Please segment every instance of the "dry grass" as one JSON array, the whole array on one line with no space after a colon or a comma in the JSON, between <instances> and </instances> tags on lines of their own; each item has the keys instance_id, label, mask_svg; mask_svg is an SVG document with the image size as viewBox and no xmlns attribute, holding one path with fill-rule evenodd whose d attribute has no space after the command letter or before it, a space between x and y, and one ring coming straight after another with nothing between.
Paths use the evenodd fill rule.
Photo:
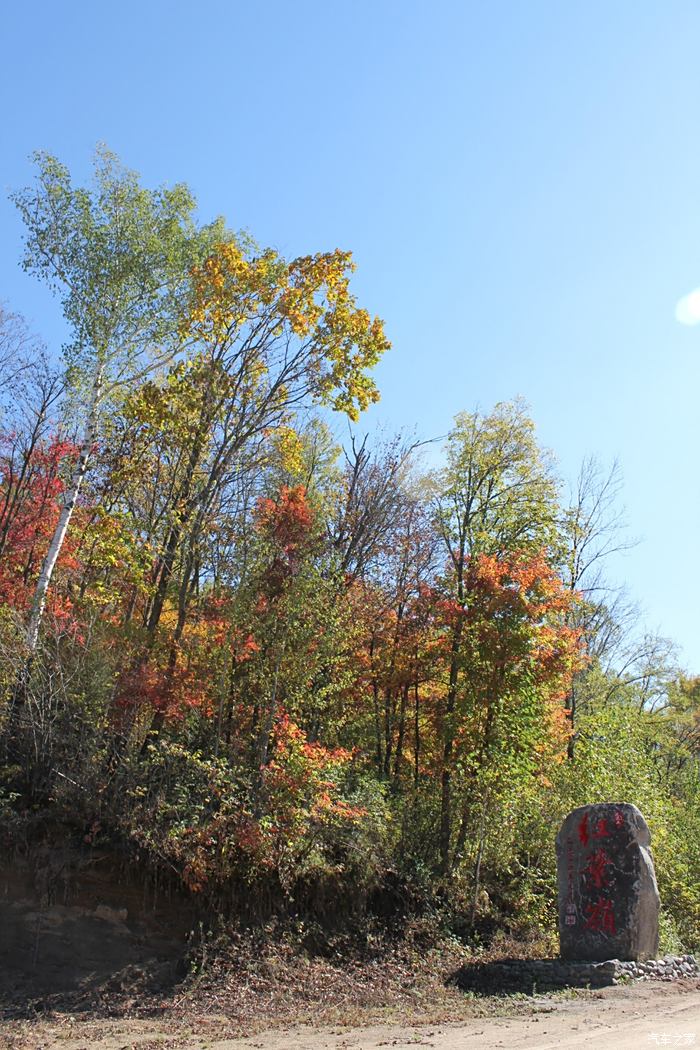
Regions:
<instances>
[{"instance_id":1,"label":"dry grass","mask_svg":"<svg viewBox=\"0 0 700 1050\"><path fill-rule=\"evenodd\" d=\"M503 939L487 951L474 951L454 940L439 938L429 923L415 922L397 942L381 936L367 939L361 946L342 938L326 943L323 952L308 950L294 937L232 937L223 945L213 945L203 953L203 967L189 978L165 1008L170 1017L198 1014L225 1015L239 1031L252 1032L282 1024L353 1025L379 1023L404 1024L433 1024L498 1013L518 1012L527 1005L523 997L495 997L464 994L450 980L453 974L471 960L482 962L497 957L525 957L546 955L551 946L547 941L516 942Z\"/></svg>"},{"instance_id":2,"label":"dry grass","mask_svg":"<svg viewBox=\"0 0 700 1050\"><path fill-rule=\"evenodd\" d=\"M474 951L454 940L440 939L429 922L415 922L398 941L383 936L365 937L361 943L342 937L324 943L321 949L312 931L300 929L239 934L203 940L189 976L180 984L167 989L149 986L149 975L134 968L123 971L85 999L45 999L37 1003L36 1021L25 1012L3 1026L4 1045L16 1049L33 1046L32 1036L49 1028L57 1042L70 1039L77 1025L83 1033L88 1023L92 1040L97 1043L114 1017L158 1026L159 1046L180 1046L180 1041L215 1028L218 1039L254 1035L265 1030L302 1025L345 1028L377 1024L411 1026L457 1022L490 1015L504 1016L527 1012L533 1004L525 996L496 997L466 994L449 981L453 973L471 960L482 962L499 957L545 956L552 948L549 943L501 941L488 951Z\"/></svg>"}]
</instances>

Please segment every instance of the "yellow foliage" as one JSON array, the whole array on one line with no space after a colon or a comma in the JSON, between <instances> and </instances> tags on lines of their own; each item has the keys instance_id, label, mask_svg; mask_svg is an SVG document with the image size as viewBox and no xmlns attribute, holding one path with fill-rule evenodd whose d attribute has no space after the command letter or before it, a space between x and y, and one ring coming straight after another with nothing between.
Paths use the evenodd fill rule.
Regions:
<instances>
[{"instance_id":1,"label":"yellow foliage","mask_svg":"<svg viewBox=\"0 0 700 1050\"><path fill-rule=\"evenodd\" d=\"M288 263L271 249L249 259L234 241L219 244L209 258L192 272L192 298L182 335L213 347L245 346L252 380L266 376L270 357L283 344L288 361L290 352L303 356L309 392L316 400L344 412L354 419L380 396L367 371L377 363L390 344L385 335L382 321L359 307L349 289L349 278L355 267L350 253L338 250L298 258Z\"/></svg>"},{"instance_id":2,"label":"yellow foliage","mask_svg":"<svg viewBox=\"0 0 700 1050\"><path fill-rule=\"evenodd\" d=\"M300 476L304 470L304 446L302 440L294 429L290 427L280 427L274 435L274 440L280 460L280 465L284 471L293 476Z\"/></svg>"}]
</instances>

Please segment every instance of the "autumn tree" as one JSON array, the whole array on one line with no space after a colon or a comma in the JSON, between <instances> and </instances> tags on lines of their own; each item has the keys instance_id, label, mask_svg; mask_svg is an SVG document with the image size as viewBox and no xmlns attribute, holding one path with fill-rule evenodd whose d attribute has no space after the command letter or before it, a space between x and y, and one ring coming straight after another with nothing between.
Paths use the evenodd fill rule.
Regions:
<instances>
[{"instance_id":1,"label":"autumn tree","mask_svg":"<svg viewBox=\"0 0 700 1050\"><path fill-rule=\"evenodd\" d=\"M26 227L24 268L46 282L60 297L70 334L65 353L73 409L81 421L77 460L63 498L63 505L36 581L35 591L27 626L27 646L30 653L36 649L49 585L99 436L103 405L117 390L172 359L183 345L180 329L182 288L190 268L213 233L211 228L198 232L192 218L194 199L183 185L152 191L141 188L135 174L123 168L105 148L96 153L94 189L74 188L68 170L49 154L36 154L37 184L12 195Z\"/></svg>"},{"instance_id":2,"label":"autumn tree","mask_svg":"<svg viewBox=\"0 0 700 1050\"><path fill-rule=\"evenodd\" d=\"M596 662L611 667L629 639L633 624L638 618L638 611L628 599L623 588L615 587L606 576L606 567L609 559L632 548L636 542L628 535L624 511L620 503L622 477L618 463L614 461L607 471L594 457L588 457L581 466L567 506L563 507L561 524L562 576L570 593L579 597L568 612L569 624L580 632L590 661L574 677L566 703L570 727L567 749L568 759L574 759L579 708L585 702L587 668Z\"/></svg>"},{"instance_id":3,"label":"autumn tree","mask_svg":"<svg viewBox=\"0 0 700 1050\"><path fill-rule=\"evenodd\" d=\"M447 562L443 585L446 597L454 603L455 612L450 630L447 682L441 721L442 746L439 851L442 874L450 872L453 825L453 770L456 734L458 730L457 706L464 684L462 653L465 620L470 604L470 569L478 558L539 551L550 547L555 540L557 515L557 486L549 459L537 446L533 425L522 402L499 404L489 416L478 412L458 416L447 441L447 465L439 477L433 502L436 527L440 536Z\"/></svg>"},{"instance_id":4,"label":"autumn tree","mask_svg":"<svg viewBox=\"0 0 700 1050\"><path fill-rule=\"evenodd\" d=\"M50 444L60 441L58 423L63 386L61 377L49 363L40 344L32 336L23 320L0 308L0 454L2 461L0 488L0 559L8 544L11 531L17 529L18 519L23 515L27 500L32 499L31 492L36 491L35 474L39 459ZM36 547L35 562L40 556L41 547ZM29 571L26 582L34 577Z\"/></svg>"},{"instance_id":5,"label":"autumn tree","mask_svg":"<svg viewBox=\"0 0 700 1050\"><path fill-rule=\"evenodd\" d=\"M566 616L575 600L543 553L512 551L499 556L481 554L470 557L467 572L468 604L464 611L454 604L447 615L463 617L459 658L461 687L458 693L456 713L458 728L454 744L461 799L459 822L452 865L461 863L470 832L475 839L472 910L472 921L476 910L485 841L501 792L515 790L535 774L544 775L560 750L566 732L562 702L582 661L579 632L566 624Z\"/></svg>"},{"instance_id":6,"label":"autumn tree","mask_svg":"<svg viewBox=\"0 0 700 1050\"><path fill-rule=\"evenodd\" d=\"M194 551L221 490L240 472L242 459L268 430L286 425L297 408L309 400L349 413L352 418L378 396L368 372L388 346L380 321L358 308L349 290L349 276L353 266L349 254L337 252L286 262L271 251L248 255L234 242L223 243L193 274L193 289L186 329L195 344L194 356L179 385L189 398L187 442L189 451L182 468L182 477L172 494L172 508L157 569L157 586L147 619L148 631L156 630L176 561L185 546ZM184 589L192 572L187 563L178 585ZM154 391L153 398L168 399L168 391Z\"/></svg>"}]
</instances>

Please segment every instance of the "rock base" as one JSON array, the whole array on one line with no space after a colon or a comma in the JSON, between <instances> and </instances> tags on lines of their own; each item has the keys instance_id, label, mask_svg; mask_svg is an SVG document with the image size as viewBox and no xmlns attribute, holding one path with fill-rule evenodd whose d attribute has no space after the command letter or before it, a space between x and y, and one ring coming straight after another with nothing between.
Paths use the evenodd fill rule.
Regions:
<instances>
[{"instance_id":1,"label":"rock base","mask_svg":"<svg viewBox=\"0 0 700 1050\"><path fill-rule=\"evenodd\" d=\"M693 955L675 956L668 955L663 958L641 962L621 961L616 959L597 962L550 959L529 960L523 959L504 959L492 962L468 964L452 976L452 982L465 991L475 991L486 995L535 994L569 988L597 988L639 980L658 980L667 981L700 978L700 965Z\"/></svg>"}]
</instances>

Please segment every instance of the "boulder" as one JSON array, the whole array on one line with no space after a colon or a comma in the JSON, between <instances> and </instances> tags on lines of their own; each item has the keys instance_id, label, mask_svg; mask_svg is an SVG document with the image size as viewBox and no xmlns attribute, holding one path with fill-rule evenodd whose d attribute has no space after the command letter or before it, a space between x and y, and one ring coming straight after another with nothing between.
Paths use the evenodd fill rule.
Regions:
<instances>
[{"instance_id":1,"label":"boulder","mask_svg":"<svg viewBox=\"0 0 700 1050\"><path fill-rule=\"evenodd\" d=\"M625 803L605 803L580 807L567 816L556 838L558 882L560 950L563 959L601 961L613 959L639 961L655 958L658 953L658 929L659 897L651 852L649 830L641 813L635 806Z\"/></svg>"}]
</instances>

